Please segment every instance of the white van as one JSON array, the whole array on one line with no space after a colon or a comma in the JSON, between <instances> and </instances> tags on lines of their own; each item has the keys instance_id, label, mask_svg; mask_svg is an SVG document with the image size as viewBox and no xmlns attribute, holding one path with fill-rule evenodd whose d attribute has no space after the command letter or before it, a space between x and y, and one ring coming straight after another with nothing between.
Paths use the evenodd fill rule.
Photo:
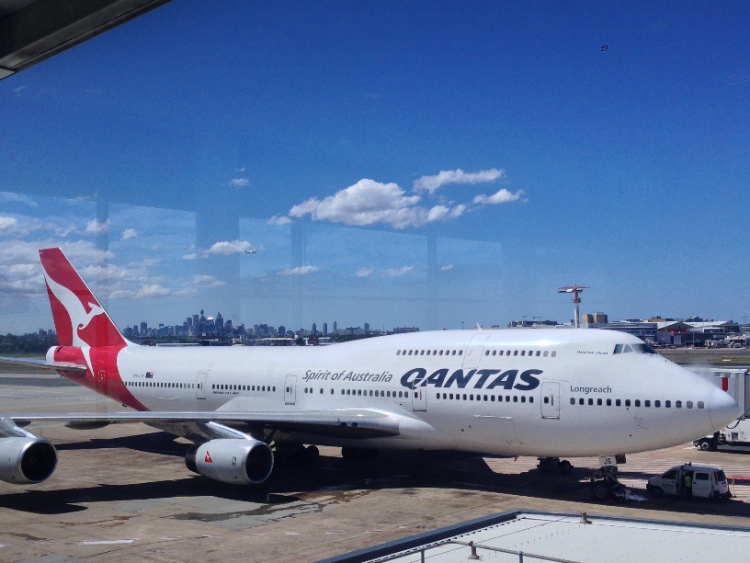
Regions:
<instances>
[{"instance_id":1,"label":"white van","mask_svg":"<svg viewBox=\"0 0 750 563\"><path fill-rule=\"evenodd\" d=\"M726 477L722 469L709 466L700 466L689 464L673 467L662 475L653 477L648 480L647 489L655 498L664 495L677 495L687 497L710 498L715 499L732 497Z\"/></svg>"}]
</instances>

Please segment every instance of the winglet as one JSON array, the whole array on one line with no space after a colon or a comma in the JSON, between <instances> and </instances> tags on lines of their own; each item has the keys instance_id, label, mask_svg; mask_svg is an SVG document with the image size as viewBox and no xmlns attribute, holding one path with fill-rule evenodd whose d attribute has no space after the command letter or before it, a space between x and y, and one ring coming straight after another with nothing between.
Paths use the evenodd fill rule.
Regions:
<instances>
[{"instance_id":1,"label":"winglet","mask_svg":"<svg viewBox=\"0 0 750 563\"><path fill-rule=\"evenodd\" d=\"M59 248L39 250L59 345L83 347L123 346L129 345L86 284Z\"/></svg>"}]
</instances>

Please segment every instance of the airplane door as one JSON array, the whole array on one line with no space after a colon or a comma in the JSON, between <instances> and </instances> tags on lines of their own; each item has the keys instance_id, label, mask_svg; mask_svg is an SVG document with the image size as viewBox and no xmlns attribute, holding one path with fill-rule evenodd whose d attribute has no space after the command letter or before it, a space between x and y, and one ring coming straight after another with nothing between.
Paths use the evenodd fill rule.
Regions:
<instances>
[{"instance_id":1,"label":"airplane door","mask_svg":"<svg viewBox=\"0 0 750 563\"><path fill-rule=\"evenodd\" d=\"M207 372L200 372L197 374L196 389L196 398L204 400L206 399L206 386Z\"/></svg>"},{"instance_id":2,"label":"airplane door","mask_svg":"<svg viewBox=\"0 0 750 563\"><path fill-rule=\"evenodd\" d=\"M478 334L473 336L471 340L464 356L463 368L468 369L473 369L478 368L480 363L485 344L489 337L489 334Z\"/></svg>"},{"instance_id":3,"label":"airplane door","mask_svg":"<svg viewBox=\"0 0 750 563\"><path fill-rule=\"evenodd\" d=\"M422 411L426 411L426 389L423 387L418 387L410 391L412 394L412 399L413 411L417 412Z\"/></svg>"},{"instance_id":4,"label":"airplane door","mask_svg":"<svg viewBox=\"0 0 750 563\"><path fill-rule=\"evenodd\" d=\"M285 405L296 405L296 375L286 375L284 398L285 396Z\"/></svg>"},{"instance_id":5,"label":"airplane door","mask_svg":"<svg viewBox=\"0 0 750 563\"><path fill-rule=\"evenodd\" d=\"M560 404L559 383L555 382L544 382L541 386L541 414L543 419L560 419Z\"/></svg>"},{"instance_id":6,"label":"airplane door","mask_svg":"<svg viewBox=\"0 0 750 563\"><path fill-rule=\"evenodd\" d=\"M97 385L97 390L105 395L108 394L107 378L105 370L99 370L98 374Z\"/></svg>"}]
</instances>

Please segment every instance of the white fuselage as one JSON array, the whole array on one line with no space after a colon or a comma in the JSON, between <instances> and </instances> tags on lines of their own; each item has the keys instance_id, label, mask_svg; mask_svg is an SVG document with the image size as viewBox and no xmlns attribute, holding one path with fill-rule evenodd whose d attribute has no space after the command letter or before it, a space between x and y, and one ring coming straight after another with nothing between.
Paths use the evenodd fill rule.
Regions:
<instances>
[{"instance_id":1,"label":"white fuselage","mask_svg":"<svg viewBox=\"0 0 750 563\"><path fill-rule=\"evenodd\" d=\"M149 411L318 412L360 407L396 416L401 430L397 436L354 440L310 433L285 432L276 439L328 445L393 448L453 449L494 454L546 456L578 456L628 453L670 446L709 434L737 416L736 406L730 397L708 382L656 354L646 352L642 341L623 332L596 330L521 330L451 331L404 334L321 347L162 347L126 346L117 357L118 378L109 374L98 381L96 389L118 399L124 389Z\"/></svg>"}]
</instances>

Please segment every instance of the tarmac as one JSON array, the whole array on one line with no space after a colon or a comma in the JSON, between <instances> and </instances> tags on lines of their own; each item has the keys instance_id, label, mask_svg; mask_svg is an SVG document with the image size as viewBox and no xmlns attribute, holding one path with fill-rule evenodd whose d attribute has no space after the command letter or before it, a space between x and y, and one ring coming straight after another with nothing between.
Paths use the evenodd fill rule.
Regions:
<instances>
[{"instance_id":1,"label":"tarmac","mask_svg":"<svg viewBox=\"0 0 750 563\"><path fill-rule=\"evenodd\" d=\"M29 486L0 483L0 562L64 563L105 561L208 562L233 560L282 563L316 561L445 526L509 510L534 510L742 527L750 527L750 451L704 452L687 445L630 456L620 468L620 478L641 501L601 503L592 500L588 478L598 461L594 458L569 458L575 468L569 476L538 472L535 458L492 458L444 452L384 452L376 461L354 464L343 461L337 448L323 448L317 465L286 468L261 487L245 488L217 483L189 472L183 461L189 443L141 424L117 424L98 430L74 430L57 423L31 425L28 430L55 443L59 453L58 469L47 482ZM120 406L48 372L41 375L6 369L0 372L0 412L56 412L117 410ZM673 498L652 499L644 489L647 478L685 461L724 467L735 498L719 502Z\"/></svg>"}]
</instances>

